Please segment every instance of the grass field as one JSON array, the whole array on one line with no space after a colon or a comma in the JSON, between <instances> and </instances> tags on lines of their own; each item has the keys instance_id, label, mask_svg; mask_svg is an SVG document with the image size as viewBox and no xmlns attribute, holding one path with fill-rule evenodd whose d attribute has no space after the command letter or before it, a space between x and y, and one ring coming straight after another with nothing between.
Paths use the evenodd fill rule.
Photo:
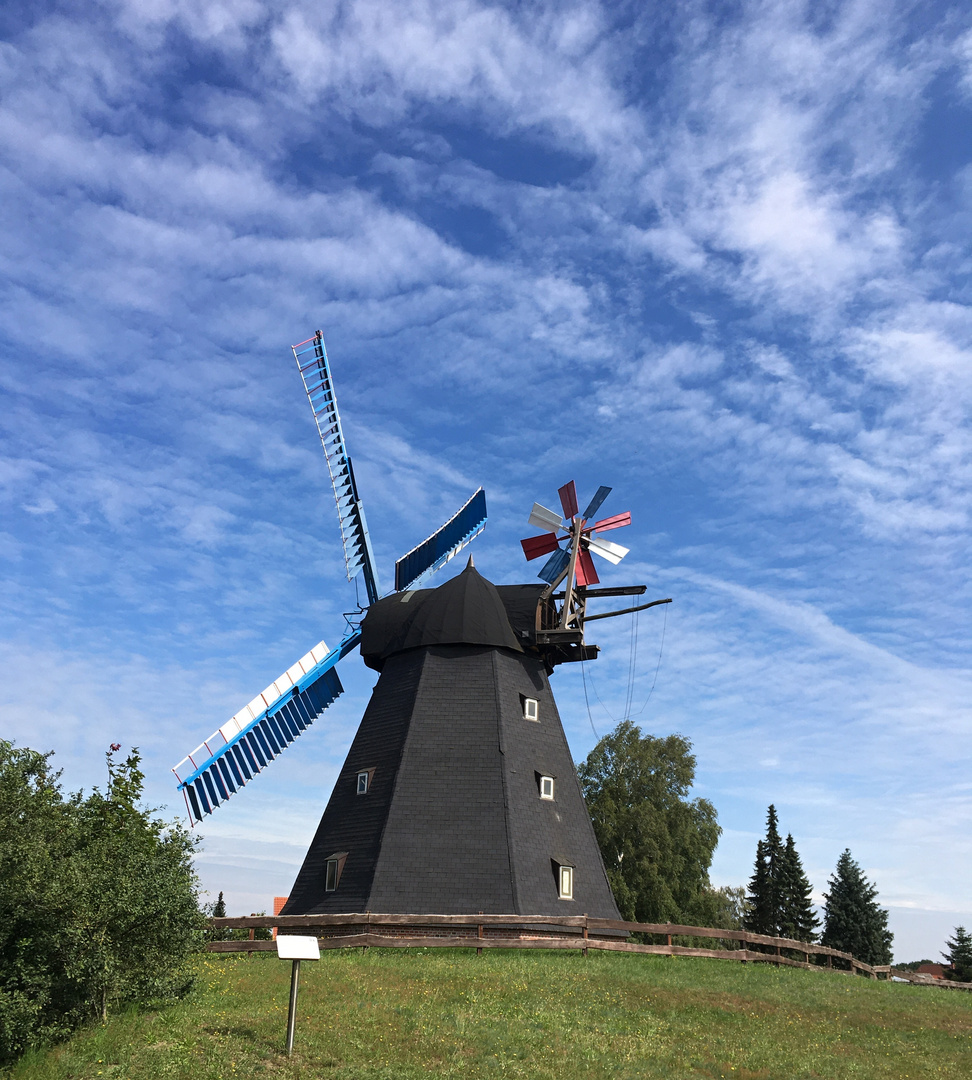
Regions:
<instances>
[{"instance_id":1,"label":"grass field","mask_svg":"<svg viewBox=\"0 0 972 1080\"><path fill-rule=\"evenodd\" d=\"M294 1058L283 1054L290 965L271 955L201 957L197 986L186 1000L157 1011L119 1015L54 1049L29 1055L10 1071L10 1080L85 1078L220 1080L250 1077L310 1078L513 1077L563 1078L688 1077L782 1080L792 1078L972 1078L972 994L760 965L709 960L598 953L485 952L372 949L324 953L321 962L303 964Z\"/></svg>"}]
</instances>

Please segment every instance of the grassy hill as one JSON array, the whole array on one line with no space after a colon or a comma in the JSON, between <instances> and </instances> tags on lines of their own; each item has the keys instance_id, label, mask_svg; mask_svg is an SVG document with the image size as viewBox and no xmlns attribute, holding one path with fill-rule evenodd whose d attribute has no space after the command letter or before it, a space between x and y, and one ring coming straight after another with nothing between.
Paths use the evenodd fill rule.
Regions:
<instances>
[{"instance_id":1,"label":"grassy hill","mask_svg":"<svg viewBox=\"0 0 972 1080\"><path fill-rule=\"evenodd\" d=\"M470 1077L605 1078L648 1077L788 1080L792 1078L972 1078L972 994L760 965L709 960L602 953L543 953L373 949L325 953L320 963L303 964L295 1052L290 1060L283 1054L290 965L272 955L200 957L198 985L186 1000L158 1011L117 1016L50 1051L33 1053L10 1071L10 1080L85 1078L220 1080L237 1077L352 1078Z\"/></svg>"}]
</instances>

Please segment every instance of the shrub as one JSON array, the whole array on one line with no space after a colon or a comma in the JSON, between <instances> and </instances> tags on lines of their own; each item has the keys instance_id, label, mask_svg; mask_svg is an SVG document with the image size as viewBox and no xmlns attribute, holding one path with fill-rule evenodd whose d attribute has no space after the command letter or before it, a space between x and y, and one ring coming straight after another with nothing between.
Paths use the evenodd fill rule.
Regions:
<instances>
[{"instance_id":1,"label":"shrub","mask_svg":"<svg viewBox=\"0 0 972 1080\"><path fill-rule=\"evenodd\" d=\"M153 818L154 811L139 806L143 778L136 749L119 765L108 752L108 789L63 796L49 756L0 741L0 960L0 1061L9 1061L28 1047L63 1035L88 1018L106 1018L110 1009L125 1004L146 1002L182 993L191 984L186 960L202 941L202 924L191 857L196 842L180 827Z\"/></svg>"}]
</instances>

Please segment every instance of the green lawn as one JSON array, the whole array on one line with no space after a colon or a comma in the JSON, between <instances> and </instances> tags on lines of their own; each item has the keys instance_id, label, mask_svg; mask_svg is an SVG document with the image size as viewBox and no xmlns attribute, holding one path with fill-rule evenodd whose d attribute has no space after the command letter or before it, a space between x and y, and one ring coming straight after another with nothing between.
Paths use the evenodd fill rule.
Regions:
<instances>
[{"instance_id":1,"label":"green lawn","mask_svg":"<svg viewBox=\"0 0 972 1080\"><path fill-rule=\"evenodd\" d=\"M372 949L324 953L321 962L303 964L295 1052L290 1060L283 1053L290 965L271 955L201 957L197 987L186 1000L157 1011L119 1015L50 1051L31 1054L10 1071L11 1080L90 1078L225 1080L234 1077L376 1078L441 1077L599 1077L830 1078L972 1078L972 994L760 965L709 960L600 953L485 952Z\"/></svg>"}]
</instances>

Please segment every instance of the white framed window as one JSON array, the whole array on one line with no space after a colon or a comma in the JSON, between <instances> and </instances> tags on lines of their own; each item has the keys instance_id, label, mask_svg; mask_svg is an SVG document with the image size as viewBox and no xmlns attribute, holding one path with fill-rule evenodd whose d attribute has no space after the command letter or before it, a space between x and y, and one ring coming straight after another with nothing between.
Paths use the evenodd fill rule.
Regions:
<instances>
[{"instance_id":1,"label":"white framed window","mask_svg":"<svg viewBox=\"0 0 972 1080\"><path fill-rule=\"evenodd\" d=\"M559 894L559 899L573 900L573 867L568 865L560 865L558 878Z\"/></svg>"},{"instance_id":2,"label":"white framed window","mask_svg":"<svg viewBox=\"0 0 972 1080\"><path fill-rule=\"evenodd\" d=\"M541 799L554 800L554 777L542 775L539 781L539 789Z\"/></svg>"},{"instance_id":3,"label":"white framed window","mask_svg":"<svg viewBox=\"0 0 972 1080\"><path fill-rule=\"evenodd\" d=\"M538 704L537 699L526 697L521 697L524 719L532 721L539 721Z\"/></svg>"},{"instance_id":4,"label":"white framed window","mask_svg":"<svg viewBox=\"0 0 972 1080\"><path fill-rule=\"evenodd\" d=\"M357 781L356 794L361 795L365 794L368 792L370 784L370 775L369 771L362 771L357 773Z\"/></svg>"},{"instance_id":5,"label":"white framed window","mask_svg":"<svg viewBox=\"0 0 972 1080\"><path fill-rule=\"evenodd\" d=\"M328 892L336 891L340 880L348 852L338 852L328 857L325 864L325 891Z\"/></svg>"}]
</instances>

